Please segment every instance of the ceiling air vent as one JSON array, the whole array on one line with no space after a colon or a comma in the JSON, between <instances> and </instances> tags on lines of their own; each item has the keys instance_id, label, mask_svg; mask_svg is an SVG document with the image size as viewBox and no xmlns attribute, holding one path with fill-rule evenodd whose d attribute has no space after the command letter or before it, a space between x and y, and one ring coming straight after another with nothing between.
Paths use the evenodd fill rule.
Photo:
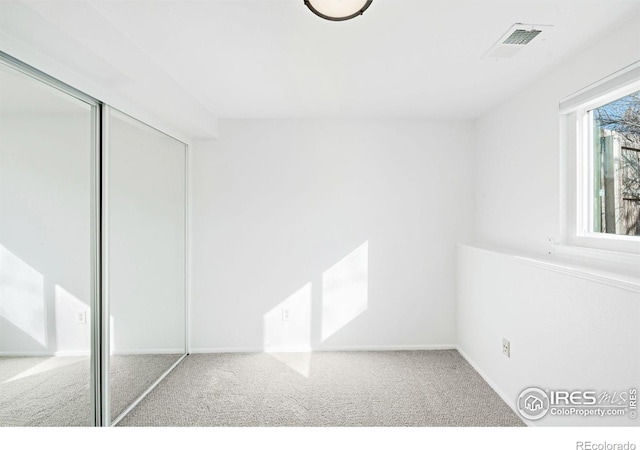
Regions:
<instances>
[{"instance_id":1,"label":"ceiling air vent","mask_svg":"<svg viewBox=\"0 0 640 450\"><path fill-rule=\"evenodd\" d=\"M541 33L541 30L535 30L537 29L529 30L521 29L517 29L503 41L503 44L516 45L526 45L532 40L539 34Z\"/></svg>"},{"instance_id":2,"label":"ceiling air vent","mask_svg":"<svg viewBox=\"0 0 640 450\"><path fill-rule=\"evenodd\" d=\"M483 57L483 59L502 58L511 58L545 30L550 28L550 25L529 25L519 23L515 24L496 42Z\"/></svg>"}]
</instances>

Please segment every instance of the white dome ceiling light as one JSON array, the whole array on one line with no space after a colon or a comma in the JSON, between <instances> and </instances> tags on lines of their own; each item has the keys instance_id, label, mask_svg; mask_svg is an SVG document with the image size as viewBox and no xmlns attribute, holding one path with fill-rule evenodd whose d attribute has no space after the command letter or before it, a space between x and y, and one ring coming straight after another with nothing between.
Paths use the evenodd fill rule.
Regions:
<instances>
[{"instance_id":1,"label":"white dome ceiling light","mask_svg":"<svg viewBox=\"0 0 640 450\"><path fill-rule=\"evenodd\" d=\"M343 21L348 20L363 14L365 10L369 7L373 0L304 0L304 4L316 15L324 19L334 21Z\"/></svg>"}]
</instances>

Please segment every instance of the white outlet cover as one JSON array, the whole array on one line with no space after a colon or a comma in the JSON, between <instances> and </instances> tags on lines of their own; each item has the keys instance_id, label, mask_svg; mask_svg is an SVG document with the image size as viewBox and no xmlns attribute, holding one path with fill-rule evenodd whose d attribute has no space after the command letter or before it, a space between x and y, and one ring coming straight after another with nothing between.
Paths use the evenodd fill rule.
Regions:
<instances>
[{"instance_id":1,"label":"white outlet cover","mask_svg":"<svg viewBox=\"0 0 640 450\"><path fill-rule=\"evenodd\" d=\"M503 354L508 357L510 358L510 341L507 341L509 340L503 338Z\"/></svg>"},{"instance_id":2,"label":"white outlet cover","mask_svg":"<svg viewBox=\"0 0 640 450\"><path fill-rule=\"evenodd\" d=\"M86 311L82 310L81 311L77 311L76 314L75 321L76 319L76 324L86 324Z\"/></svg>"}]
</instances>

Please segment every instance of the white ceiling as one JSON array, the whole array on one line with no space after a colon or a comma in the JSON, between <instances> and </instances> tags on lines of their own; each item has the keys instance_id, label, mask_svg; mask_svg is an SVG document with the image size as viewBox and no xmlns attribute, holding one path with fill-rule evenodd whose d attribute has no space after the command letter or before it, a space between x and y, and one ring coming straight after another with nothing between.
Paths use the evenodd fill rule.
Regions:
<instances>
[{"instance_id":1,"label":"white ceiling","mask_svg":"<svg viewBox=\"0 0 640 450\"><path fill-rule=\"evenodd\" d=\"M309 12L301 0L102 1L85 2L0 2L0 29L5 37L40 50L104 88L163 115L171 108L175 121L198 121L202 130L210 117L230 118L333 117L474 118L585 46L589 45L624 21L638 19L640 4L639 0L611 1L444 0L440 1L375 0L363 16L346 22L327 22ZM480 58L515 22L553 25L511 60L494 61Z\"/></svg>"}]
</instances>

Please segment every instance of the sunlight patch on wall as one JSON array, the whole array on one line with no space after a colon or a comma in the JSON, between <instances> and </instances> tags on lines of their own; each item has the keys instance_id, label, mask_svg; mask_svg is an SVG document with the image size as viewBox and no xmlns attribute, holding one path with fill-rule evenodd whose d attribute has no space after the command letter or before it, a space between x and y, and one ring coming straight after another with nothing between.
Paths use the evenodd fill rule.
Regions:
<instances>
[{"instance_id":1,"label":"sunlight patch on wall","mask_svg":"<svg viewBox=\"0 0 640 450\"><path fill-rule=\"evenodd\" d=\"M41 274L4 247L0 245L0 315L46 348L47 345L46 330L46 316L44 290L44 278Z\"/></svg>"},{"instance_id":2,"label":"sunlight patch on wall","mask_svg":"<svg viewBox=\"0 0 640 450\"><path fill-rule=\"evenodd\" d=\"M306 351L310 350L311 338L311 283L309 282L287 298L263 315L263 348L265 352L277 352Z\"/></svg>"},{"instance_id":3,"label":"sunlight patch on wall","mask_svg":"<svg viewBox=\"0 0 640 450\"><path fill-rule=\"evenodd\" d=\"M56 335L56 345L57 351L89 351L90 347L90 310L89 306L62 287L56 284L55 287L55 313ZM78 314L84 313L84 322L80 324Z\"/></svg>"},{"instance_id":4,"label":"sunlight patch on wall","mask_svg":"<svg viewBox=\"0 0 640 450\"><path fill-rule=\"evenodd\" d=\"M367 309L368 305L368 241L367 241L329 269L323 273L322 280L322 341L324 341L346 325Z\"/></svg>"}]
</instances>

